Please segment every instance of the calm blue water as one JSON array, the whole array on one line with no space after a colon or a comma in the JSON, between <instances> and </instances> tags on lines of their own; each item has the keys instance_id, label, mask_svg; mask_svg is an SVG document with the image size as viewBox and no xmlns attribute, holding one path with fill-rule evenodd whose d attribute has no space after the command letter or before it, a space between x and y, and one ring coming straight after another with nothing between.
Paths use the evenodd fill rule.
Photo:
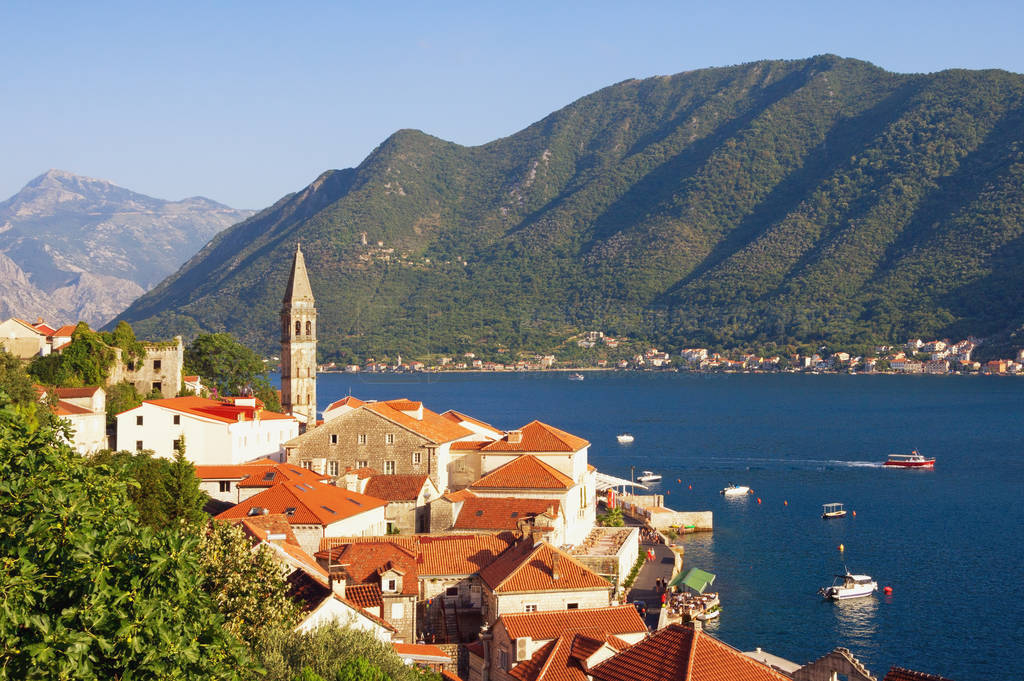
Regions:
<instances>
[{"instance_id":1,"label":"calm blue water","mask_svg":"<svg viewBox=\"0 0 1024 681\"><path fill-rule=\"evenodd\" d=\"M1024 380L1015 378L761 375L711 375L590 372L584 382L571 382L562 374L464 374L423 377L320 375L318 386L320 408L349 393L364 399L412 398L438 412L454 408L508 430L536 418L590 440L590 461L603 472L628 478L632 467L660 471L666 479L658 488L673 509L714 511L715 532L685 538L686 564L715 572L724 614L707 629L741 651L759 647L798 663L808 662L839 646L848 647L879 679L895 664L963 681L1020 678L1017 660L1024 647L1024 595L1020 506L1024 475ZM835 604L822 602L816 594L846 562L852 572L865 572L893 589L892 595ZM937 457L935 471L888 470L879 466L888 453L913 450ZM827 522L820 518L822 503L840 501L857 515ZM756 494L728 501L717 492L729 482L751 486ZM628 430L637 438L633 445L619 446L614 435Z\"/></svg>"}]
</instances>

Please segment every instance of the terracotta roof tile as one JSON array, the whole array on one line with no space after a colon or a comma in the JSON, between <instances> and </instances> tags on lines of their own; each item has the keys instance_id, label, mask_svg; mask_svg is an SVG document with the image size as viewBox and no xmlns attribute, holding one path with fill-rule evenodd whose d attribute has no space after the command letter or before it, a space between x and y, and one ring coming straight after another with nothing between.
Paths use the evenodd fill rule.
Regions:
<instances>
[{"instance_id":1,"label":"terracotta roof tile","mask_svg":"<svg viewBox=\"0 0 1024 681\"><path fill-rule=\"evenodd\" d=\"M416 404L408 400L396 400L388 402L369 403L360 408L370 410L389 420L438 444L452 441L472 435L472 432L428 409L422 407L422 418L418 419L401 410L390 405L395 404L406 406Z\"/></svg>"},{"instance_id":2,"label":"terracotta roof tile","mask_svg":"<svg viewBox=\"0 0 1024 681\"><path fill-rule=\"evenodd\" d=\"M53 406L53 412L59 416L69 416L87 414L92 414L93 412L89 409L80 406L68 401L60 400Z\"/></svg>"},{"instance_id":3,"label":"terracotta roof tile","mask_svg":"<svg viewBox=\"0 0 1024 681\"><path fill-rule=\"evenodd\" d=\"M922 672L915 671L899 667L892 666L882 681L949 681L949 680L939 676Z\"/></svg>"},{"instance_id":4,"label":"terracotta roof tile","mask_svg":"<svg viewBox=\"0 0 1024 681\"><path fill-rule=\"evenodd\" d=\"M319 482L294 483L288 482L275 485L247 499L218 515L217 518L226 520L248 517L250 509L263 508L272 513L284 513L292 524L313 524L326 526L385 505L385 501Z\"/></svg>"},{"instance_id":5,"label":"terracotta roof tile","mask_svg":"<svg viewBox=\"0 0 1024 681\"><path fill-rule=\"evenodd\" d=\"M541 542L532 547L528 541L524 541L510 549L480 573L482 581L495 593L511 593L549 591L609 590L613 587L608 581L588 569L568 554L546 542Z\"/></svg>"},{"instance_id":6,"label":"terracotta roof tile","mask_svg":"<svg viewBox=\"0 0 1024 681\"><path fill-rule=\"evenodd\" d=\"M260 541L277 541L269 538L283 536L282 541L298 546L298 542L293 532L287 517L283 514L269 514L243 518L235 521L241 528L244 533Z\"/></svg>"},{"instance_id":7,"label":"terracotta roof tile","mask_svg":"<svg viewBox=\"0 0 1024 681\"><path fill-rule=\"evenodd\" d=\"M203 465L195 467L197 477L202 480L240 480L237 486L246 488L269 487L282 482L316 482L326 480L330 477L292 464L275 462L268 458L254 462L234 465Z\"/></svg>"},{"instance_id":8,"label":"terracotta roof tile","mask_svg":"<svg viewBox=\"0 0 1024 681\"><path fill-rule=\"evenodd\" d=\"M376 475L369 477L364 490L364 494L389 501L401 501L416 500L427 480L428 475Z\"/></svg>"},{"instance_id":9,"label":"terracotta roof tile","mask_svg":"<svg viewBox=\"0 0 1024 681\"><path fill-rule=\"evenodd\" d=\"M173 411L193 416L220 422L231 423L236 422L241 418L245 420L294 420L293 416L266 410L260 401L256 400L257 407L237 405L232 402L235 398L226 398L222 400L216 400L194 396L186 396L172 398L144 400L144 403L151 404Z\"/></svg>"},{"instance_id":10,"label":"terracotta roof tile","mask_svg":"<svg viewBox=\"0 0 1024 681\"><path fill-rule=\"evenodd\" d=\"M459 440L451 443L450 450L461 451L477 451L482 449L492 441Z\"/></svg>"},{"instance_id":11,"label":"terracotta roof tile","mask_svg":"<svg viewBox=\"0 0 1024 681\"><path fill-rule=\"evenodd\" d=\"M595 681L785 681L789 678L705 633L678 625L671 625L601 663L590 670Z\"/></svg>"},{"instance_id":12,"label":"terracotta roof tile","mask_svg":"<svg viewBox=\"0 0 1024 681\"><path fill-rule=\"evenodd\" d=\"M67 337L71 337L76 328L76 325L65 325L53 331L52 335L54 336Z\"/></svg>"},{"instance_id":13,"label":"terracotta roof tile","mask_svg":"<svg viewBox=\"0 0 1024 681\"><path fill-rule=\"evenodd\" d=\"M490 498L470 496L466 498L454 525L454 529L463 530L501 530L516 531L520 520L531 518L551 510L556 518L559 514L560 503L556 500L536 499L510 497L506 498Z\"/></svg>"},{"instance_id":14,"label":"terracotta roof tile","mask_svg":"<svg viewBox=\"0 0 1024 681\"><path fill-rule=\"evenodd\" d=\"M473 424L490 430L496 433L502 433L503 431L495 427L490 424L455 410L448 410L440 415L457 423L462 422L472 423Z\"/></svg>"},{"instance_id":15,"label":"terracotta roof tile","mask_svg":"<svg viewBox=\"0 0 1024 681\"><path fill-rule=\"evenodd\" d=\"M479 479L470 486L473 489L569 489L574 485L573 480L553 467L530 454L519 456Z\"/></svg>"},{"instance_id":16,"label":"terracotta roof tile","mask_svg":"<svg viewBox=\"0 0 1024 681\"><path fill-rule=\"evenodd\" d=\"M509 638L514 639L526 636L539 641L551 640L570 630L586 630L593 629L611 634L647 633L647 626L632 604L607 607L558 611L543 611L527 613L504 614L500 616Z\"/></svg>"},{"instance_id":17,"label":"terracotta roof tile","mask_svg":"<svg viewBox=\"0 0 1024 681\"><path fill-rule=\"evenodd\" d=\"M323 411L329 411L344 406L348 406L354 408L366 404L363 401L352 396L347 396L333 402Z\"/></svg>"},{"instance_id":18,"label":"terracotta roof tile","mask_svg":"<svg viewBox=\"0 0 1024 681\"><path fill-rule=\"evenodd\" d=\"M510 533L493 534L463 534L432 536L393 536L338 538L324 538L316 555L318 559L341 563L343 554L349 545L391 544L402 549L410 555L415 556L415 569L418 576L469 575L477 573L491 563L515 542L515 536Z\"/></svg>"},{"instance_id":19,"label":"terracotta roof tile","mask_svg":"<svg viewBox=\"0 0 1024 681\"><path fill-rule=\"evenodd\" d=\"M94 386L90 387L68 388L54 388L53 390L58 398L63 399L68 399L92 397L97 392L101 390L102 388L98 386Z\"/></svg>"},{"instance_id":20,"label":"terracotta roof tile","mask_svg":"<svg viewBox=\"0 0 1024 681\"><path fill-rule=\"evenodd\" d=\"M383 542L351 543L331 551L330 558L331 564L342 564L349 579L358 584L380 584L380 574L387 569L394 568L403 574L402 585L402 594L418 594L419 590L418 582L416 553L393 543Z\"/></svg>"},{"instance_id":21,"label":"terracotta roof tile","mask_svg":"<svg viewBox=\"0 0 1024 681\"><path fill-rule=\"evenodd\" d=\"M400 656L415 658L429 658L427 657L440 658L450 661L451 657L438 646L429 644L403 643L391 642L396 653Z\"/></svg>"},{"instance_id":22,"label":"terracotta roof tile","mask_svg":"<svg viewBox=\"0 0 1024 681\"><path fill-rule=\"evenodd\" d=\"M535 420L516 431L512 431L500 439L486 446L483 451L555 452L576 452L591 444L583 439L549 425ZM517 442L513 433L518 432L521 439Z\"/></svg>"},{"instance_id":23,"label":"terracotta roof tile","mask_svg":"<svg viewBox=\"0 0 1024 681\"><path fill-rule=\"evenodd\" d=\"M356 584L346 587L345 591L346 599L350 600L363 608L380 608L382 605L382 592L379 584L365 583L367 584Z\"/></svg>"},{"instance_id":24,"label":"terracotta roof tile","mask_svg":"<svg viewBox=\"0 0 1024 681\"><path fill-rule=\"evenodd\" d=\"M476 498L476 495L471 492L468 488L454 492L450 492L443 495L444 498L454 503L462 501L472 498Z\"/></svg>"}]
</instances>

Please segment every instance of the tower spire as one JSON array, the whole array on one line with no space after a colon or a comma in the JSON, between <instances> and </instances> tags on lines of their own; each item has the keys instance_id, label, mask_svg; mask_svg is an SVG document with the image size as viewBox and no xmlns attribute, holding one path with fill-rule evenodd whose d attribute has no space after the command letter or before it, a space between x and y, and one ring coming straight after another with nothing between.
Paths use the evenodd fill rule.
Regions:
<instances>
[{"instance_id":1,"label":"tower spire","mask_svg":"<svg viewBox=\"0 0 1024 681\"><path fill-rule=\"evenodd\" d=\"M297 243L290 274L283 299L281 313L281 379L282 407L310 428L316 426L316 346L317 342L316 327L316 308L301 248Z\"/></svg>"},{"instance_id":2,"label":"tower spire","mask_svg":"<svg viewBox=\"0 0 1024 681\"><path fill-rule=\"evenodd\" d=\"M303 254L301 250L301 246L297 244L290 275L286 288L283 303L286 304L302 301L312 304L314 300L308 277Z\"/></svg>"}]
</instances>

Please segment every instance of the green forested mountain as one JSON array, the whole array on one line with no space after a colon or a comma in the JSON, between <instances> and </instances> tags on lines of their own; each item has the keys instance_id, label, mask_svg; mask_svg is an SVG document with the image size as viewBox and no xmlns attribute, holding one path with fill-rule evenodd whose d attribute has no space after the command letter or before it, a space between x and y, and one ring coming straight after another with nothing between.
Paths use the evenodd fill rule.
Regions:
<instances>
[{"instance_id":1,"label":"green forested mountain","mask_svg":"<svg viewBox=\"0 0 1024 681\"><path fill-rule=\"evenodd\" d=\"M136 302L123 315L143 337L228 329L253 346L272 351L277 342L277 316L296 242L301 242L319 309L323 357L455 351L484 346L518 349L549 347L576 330L597 329L665 344L767 345L809 341L852 343L934 336L1009 334L1024 320L1024 76L1000 71L949 71L925 75L892 74L862 61L821 56L799 61L767 61L618 83L581 99L509 137L467 148L412 130L397 131L354 169L327 171L308 187L220 234L178 272Z\"/></svg>"}]
</instances>

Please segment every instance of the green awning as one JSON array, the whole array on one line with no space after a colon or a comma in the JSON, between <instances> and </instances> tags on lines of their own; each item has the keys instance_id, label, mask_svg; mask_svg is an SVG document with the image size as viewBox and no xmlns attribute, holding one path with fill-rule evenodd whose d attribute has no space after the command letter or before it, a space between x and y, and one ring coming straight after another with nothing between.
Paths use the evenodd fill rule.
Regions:
<instances>
[{"instance_id":1,"label":"green awning","mask_svg":"<svg viewBox=\"0 0 1024 681\"><path fill-rule=\"evenodd\" d=\"M688 572L679 574L669 582L669 587L682 585L690 588L702 594L706 588L713 583L715 579L715 575L698 568L691 568Z\"/></svg>"}]
</instances>

